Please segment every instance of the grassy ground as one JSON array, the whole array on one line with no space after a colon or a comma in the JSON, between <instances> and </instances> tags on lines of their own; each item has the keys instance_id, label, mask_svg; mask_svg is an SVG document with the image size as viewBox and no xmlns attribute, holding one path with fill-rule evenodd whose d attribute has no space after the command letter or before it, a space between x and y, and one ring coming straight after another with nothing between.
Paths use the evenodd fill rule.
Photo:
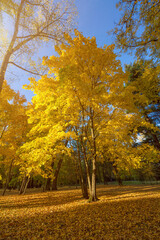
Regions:
<instances>
[{"instance_id":1,"label":"grassy ground","mask_svg":"<svg viewBox=\"0 0 160 240\"><path fill-rule=\"evenodd\" d=\"M43 239L74 240L88 240L93 239L98 240L117 239L134 239L138 240L153 239L157 240L160 239L160 185L128 186L118 187L120 186L107 185L109 186L98 186L97 193L100 200L94 203L89 203L85 200L81 198L81 189L60 190L56 192L39 193L37 192L29 192L23 196L13 194L2 197L0 195L0 239L8 240L6 239L34 240Z\"/></svg>"}]
</instances>

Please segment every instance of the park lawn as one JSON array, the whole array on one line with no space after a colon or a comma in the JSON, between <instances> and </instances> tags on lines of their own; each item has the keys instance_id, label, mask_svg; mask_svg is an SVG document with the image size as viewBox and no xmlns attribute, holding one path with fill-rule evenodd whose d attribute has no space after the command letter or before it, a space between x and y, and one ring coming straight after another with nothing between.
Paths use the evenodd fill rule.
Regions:
<instances>
[{"instance_id":1,"label":"park lawn","mask_svg":"<svg viewBox=\"0 0 160 240\"><path fill-rule=\"evenodd\" d=\"M28 192L25 196L14 195L0 196L0 239L9 240L17 239L24 240L30 239L36 240L41 239L76 240L93 239L97 240L101 239L127 239L125 240L134 239L140 240L153 239L157 240L160 239L160 185L134 186L111 186L98 186L97 193L99 201L91 203L81 197L81 189L62 189L55 192L47 192L43 193L37 192Z\"/></svg>"}]
</instances>

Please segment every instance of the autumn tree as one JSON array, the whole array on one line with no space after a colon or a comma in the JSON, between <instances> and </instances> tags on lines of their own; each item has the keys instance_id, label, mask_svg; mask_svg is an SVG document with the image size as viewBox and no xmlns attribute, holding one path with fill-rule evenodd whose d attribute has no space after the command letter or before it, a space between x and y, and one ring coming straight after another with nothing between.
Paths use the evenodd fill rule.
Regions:
<instances>
[{"instance_id":1,"label":"autumn tree","mask_svg":"<svg viewBox=\"0 0 160 240\"><path fill-rule=\"evenodd\" d=\"M153 177L154 173L155 173L156 178L159 178L158 174L159 168L159 157L158 153L160 149L160 145L159 114L159 104L160 100L159 93L159 66L155 66L152 61L144 61L140 60L131 65L126 65L126 71L129 77L126 87L133 89L132 94L134 97L133 103L134 101L135 108L134 112L138 111L142 119L147 122L145 127L142 123L139 123L139 127L137 128L137 132L139 136L138 141L135 142L135 146L138 150L142 148L145 153L145 156L142 155L140 150L139 156L141 155L142 160L141 165L139 169L139 175L141 179L149 177L149 175ZM157 156L153 153L157 150ZM148 145L148 152L147 150Z\"/></svg>"},{"instance_id":2,"label":"autumn tree","mask_svg":"<svg viewBox=\"0 0 160 240\"><path fill-rule=\"evenodd\" d=\"M134 88L133 95L135 95L134 103L136 107L141 115L147 122L152 124L157 127L157 131L154 131L149 128L145 128L141 126L139 126L139 131L143 136L143 140L144 142L148 142L156 148L160 150L159 135L158 127L159 123L159 105L160 101L159 90L159 73L160 69L159 66L154 66L154 64L150 61L144 61L140 60L131 65L126 65L126 71L129 75L128 81L127 85L133 88ZM141 98L138 97L138 95L141 95ZM142 100L143 97L143 102Z\"/></svg>"},{"instance_id":3,"label":"autumn tree","mask_svg":"<svg viewBox=\"0 0 160 240\"><path fill-rule=\"evenodd\" d=\"M59 55L58 57L52 56L50 59L44 58L44 62L50 69L50 73L53 73L57 76L56 80L59 84L57 91L62 93L59 100L63 106L62 111L62 116L67 116L73 126L81 126L79 127L76 139L80 139L85 162L89 189L89 197L90 201L97 201L96 190L96 164L98 160L98 143L101 129L106 125L110 119L110 113L114 110L113 106L118 104L118 95L123 88L123 83L125 76L120 65L119 61L116 60L116 54L113 53L114 46L110 46L102 48L98 48L94 36L92 39L86 38L79 32L75 30L76 37L72 39L69 35L65 35L68 42L66 45L62 44L61 46L56 48ZM89 161L91 161L92 168L90 173L89 166Z\"/></svg>"},{"instance_id":4,"label":"autumn tree","mask_svg":"<svg viewBox=\"0 0 160 240\"><path fill-rule=\"evenodd\" d=\"M55 77L45 76L39 80L46 90L38 89L43 93L44 97L48 90L49 92L47 100L51 101L47 112L51 112L52 114L56 111L61 111L61 120L56 123L63 125L70 127L70 132L65 133L62 131L57 135L66 138L65 134L68 133L73 140L77 142L77 152L81 163L84 158L89 190L89 201L97 201L96 190L96 167L97 161L104 161L104 155L107 155L107 160L112 161L114 168L119 179L119 171L128 170L138 165L140 158L132 146L137 137L137 129L140 124L144 126L148 124L152 129L155 126L145 121L142 123L142 119L134 103L135 96L133 92L134 87L130 85L126 88L124 88L127 81L127 77L123 72L119 62L116 58L116 54L113 53L114 46L110 46L98 49L95 38L86 38L76 30L75 33L76 37L72 39L68 34L65 37L68 43L55 47L59 55L48 58L44 56L43 63L49 67L49 73ZM145 101L144 97L139 93L136 95L137 101ZM36 89L36 82L32 80L30 85ZM54 95L56 99L51 103ZM48 86L45 85L47 81Z\"/></svg>"},{"instance_id":5,"label":"autumn tree","mask_svg":"<svg viewBox=\"0 0 160 240\"><path fill-rule=\"evenodd\" d=\"M74 5L72 0L64 1L42 0L23 0L19 1L13 0L8 1L1 1L0 6L0 12L3 22L4 30L1 29L3 36L1 40L0 56L1 60L0 73L0 91L2 90L2 86L4 81L8 65L12 65L28 72L34 74L40 75L40 70L35 71L28 66L29 59L35 52L41 44L43 44L45 41L62 42L64 32L70 32L72 28L75 15ZM11 30L5 25L5 18L9 19L11 25L13 25L13 31L9 31ZM8 30L8 36L4 33ZM25 62L23 61L25 56Z\"/></svg>"},{"instance_id":6,"label":"autumn tree","mask_svg":"<svg viewBox=\"0 0 160 240\"><path fill-rule=\"evenodd\" d=\"M160 23L160 4L159 0L120 0L117 5L117 6L122 13L122 16L114 31L116 35L116 40L117 46L121 49L126 50L130 49L131 50L135 48L138 54L144 53L148 53L147 50L154 56L159 57L160 41L160 27L159 29Z\"/></svg>"},{"instance_id":7,"label":"autumn tree","mask_svg":"<svg viewBox=\"0 0 160 240\"><path fill-rule=\"evenodd\" d=\"M147 104L147 97L138 92L135 95L136 87L129 84L127 87L128 77L122 70L120 63L116 58L113 45L107 46L98 49L95 38L86 38L75 29L75 39L66 34L65 39L67 43L55 47L59 56L43 57L43 64L49 67L49 74L41 77L39 81L31 78L29 86L25 86L25 88L33 90L35 95L32 100L32 104L28 112L29 123L33 125L28 135L30 140L22 146L20 156L25 162L25 170L29 173L37 171L40 174L44 174L44 169L49 169L53 162L57 163L59 156L73 154L75 153L80 167L84 159L89 191L89 201L97 201L96 190L96 166L98 161L110 161L115 169L118 179L122 171L127 171L131 168L138 166L141 158L133 145L137 138L137 130L139 126L148 127L153 131L157 131L157 128L151 123L142 118L141 112L137 108L136 102L143 104ZM83 171L80 178L83 182ZM65 145L68 140L69 144Z\"/></svg>"},{"instance_id":8,"label":"autumn tree","mask_svg":"<svg viewBox=\"0 0 160 240\"><path fill-rule=\"evenodd\" d=\"M9 86L6 82L4 82L4 86L2 91L0 94L0 153L1 159L0 163L1 167L4 166L3 171L4 169L4 175L2 180L6 183L3 185L5 185L3 194L5 194L5 192L11 179L11 175L13 167L14 166L19 163L18 162L18 158L16 154L16 152L25 140L25 138L27 130L27 117L25 113L26 109L25 105L24 107L25 100L26 102L25 98L18 93L14 92Z\"/></svg>"},{"instance_id":9,"label":"autumn tree","mask_svg":"<svg viewBox=\"0 0 160 240\"><path fill-rule=\"evenodd\" d=\"M34 175L39 174L46 179L46 190L57 190L57 182L58 176L63 160L65 156L70 154L70 150L67 146L70 135L69 129L65 121L62 117L61 108L57 109L56 105L56 98L57 96L55 90L57 84L53 77L50 78L44 75L37 83L34 79L30 79L30 85L25 87L34 91L35 95L32 99L32 103L28 108L27 112L28 118L28 122L31 127L31 129L27 135L28 141L23 144L18 153L20 158L22 161L21 170L22 174L27 175L29 178L32 173ZM52 187L50 186L52 181Z\"/></svg>"}]
</instances>

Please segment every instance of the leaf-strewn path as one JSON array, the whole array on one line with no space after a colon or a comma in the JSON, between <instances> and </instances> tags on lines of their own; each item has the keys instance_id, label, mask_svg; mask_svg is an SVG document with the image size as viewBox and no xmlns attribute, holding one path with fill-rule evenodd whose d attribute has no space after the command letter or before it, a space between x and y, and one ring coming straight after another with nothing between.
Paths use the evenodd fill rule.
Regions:
<instances>
[{"instance_id":1,"label":"leaf-strewn path","mask_svg":"<svg viewBox=\"0 0 160 240\"><path fill-rule=\"evenodd\" d=\"M0 197L0 238L5 240L10 239L12 240L17 239L23 240L52 239L64 240L66 239L85 240L96 239L94 240L111 239L132 239L141 240L160 239L160 186L125 186L121 187L113 186L99 186L98 191L99 201L94 203L89 203L85 200L81 198L81 193L80 189L72 190L65 190L54 192L28 194L24 196L12 195Z\"/></svg>"}]
</instances>

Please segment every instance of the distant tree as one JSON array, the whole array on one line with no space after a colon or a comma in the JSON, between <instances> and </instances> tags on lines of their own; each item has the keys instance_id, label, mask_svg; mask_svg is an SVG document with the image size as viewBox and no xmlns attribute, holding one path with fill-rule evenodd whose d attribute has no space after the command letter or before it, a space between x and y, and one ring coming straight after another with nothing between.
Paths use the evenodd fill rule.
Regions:
<instances>
[{"instance_id":1,"label":"distant tree","mask_svg":"<svg viewBox=\"0 0 160 240\"><path fill-rule=\"evenodd\" d=\"M11 64L32 74L40 75L40 71L36 72L30 68L28 63L28 68L27 70L26 65L29 61L28 56L31 56L39 46L41 44L46 41L62 42L64 32L70 32L72 28L73 20L75 16L75 12L74 5L72 0L63 1L45 0L22 0L17 2L16 0L12 0L6 1L4 0L0 2L0 11L2 22L4 26L4 33L9 31L7 38L1 38L0 58L1 62L0 69L0 93L1 91L7 69L9 64ZM10 28L5 26L5 20L6 15L9 20ZM11 27L13 27L13 33L11 37L11 34ZM25 64L21 61L25 58Z\"/></svg>"},{"instance_id":2,"label":"distant tree","mask_svg":"<svg viewBox=\"0 0 160 240\"><path fill-rule=\"evenodd\" d=\"M142 156L142 161L141 166L138 171L140 179L147 179L148 176L152 177L155 175L156 178L159 179L160 163L159 156L158 152L160 151L160 131L159 127L160 121L160 98L159 94L160 90L159 85L159 70L160 72L159 66L154 66L153 61L140 61L135 62L131 65L126 65L126 71L129 77L128 80L128 84L127 84L129 88L133 88L133 95L135 96L134 103L135 106L141 116L141 118L145 120L150 125L143 126L140 124L137 130L139 135L139 141L138 145L143 145L138 147L137 144L134 145L140 149L140 148L149 144L148 149L149 150L150 146L154 146L154 148L158 150L157 155L154 154L155 149L153 149L145 153L145 157L142 153L146 148L145 146L142 152L138 154ZM152 155L147 153L152 152ZM151 125L154 126L152 129Z\"/></svg>"},{"instance_id":3,"label":"distant tree","mask_svg":"<svg viewBox=\"0 0 160 240\"><path fill-rule=\"evenodd\" d=\"M157 131L153 130L148 127L139 126L138 130L143 136L143 142L150 143L150 144L156 146L154 147L160 150L160 131L158 131L160 111L159 106L160 108L160 98L159 94L160 90L159 84L160 80L159 77L159 73L160 69L159 66L154 66L152 62L153 61L138 61L133 63L133 65L126 65L126 73L127 71L129 77L127 85L133 88L133 95L135 95L134 103L137 109L141 115L146 121L147 122L152 124L157 127Z\"/></svg>"},{"instance_id":4,"label":"distant tree","mask_svg":"<svg viewBox=\"0 0 160 240\"><path fill-rule=\"evenodd\" d=\"M117 5L120 11L122 11L122 16L114 31L116 35L116 40L117 46L121 49L126 50L136 48L137 54L146 53L148 49L153 56L160 57L160 0L120 0Z\"/></svg>"}]
</instances>

